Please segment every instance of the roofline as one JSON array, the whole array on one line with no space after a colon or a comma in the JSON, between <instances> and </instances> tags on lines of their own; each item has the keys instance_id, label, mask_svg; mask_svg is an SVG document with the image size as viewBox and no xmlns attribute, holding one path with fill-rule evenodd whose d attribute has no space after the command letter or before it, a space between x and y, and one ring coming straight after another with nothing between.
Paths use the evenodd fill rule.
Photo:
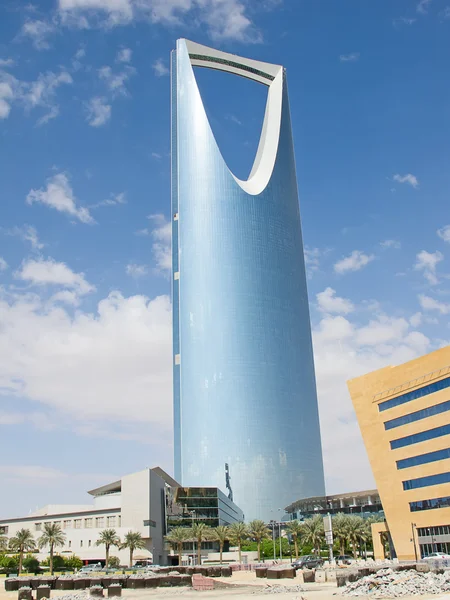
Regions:
<instances>
[{"instance_id":1,"label":"roofline","mask_svg":"<svg viewBox=\"0 0 450 600\"><path fill-rule=\"evenodd\" d=\"M285 512L289 512L296 507L301 503L305 503L315 501L329 501L338 500L346 498L359 498L367 496L379 496L379 493L377 489L373 489L371 490L367 490L356 492L349 492L337 494L321 496L317 496L305 498L300 499L292 503L285 508Z\"/></svg>"},{"instance_id":2,"label":"roofline","mask_svg":"<svg viewBox=\"0 0 450 600\"><path fill-rule=\"evenodd\" d=\"M81 512L63 513L24 517L15 518L0 520L0 525L8 524L17 522L21 522L36 521L42 520L46 521L50 519L69 517L74 517L79 516L84 517L92 515L96 515L112 513L120 513L122 509L118 508L113 508L109 509L88 510L85 512Z\"/></svg>"}]
</instances>

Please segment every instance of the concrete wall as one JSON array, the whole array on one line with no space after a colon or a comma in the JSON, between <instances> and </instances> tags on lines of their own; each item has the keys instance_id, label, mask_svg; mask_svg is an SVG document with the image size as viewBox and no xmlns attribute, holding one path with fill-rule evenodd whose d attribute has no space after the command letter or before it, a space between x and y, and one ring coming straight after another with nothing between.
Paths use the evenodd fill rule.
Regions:
<instances>
[{"instance_id":1,"label":"concrete wall","mask_svg":"<svg viewBox=\"0 0 450 600\"><path fill-rule=\"evenodd\" d=\"M430 486L404 491L402 481L450 471L450 458L399 470L396 464L397 460L427 453L449 447L449 435L392 450L389 441L450 423L450 412L446 412L388 430L384 429L384 422L449 400L449 389L444 389L381 412L378 408L379 403L450 376L450 345L434 352L396 367L387 367L350 381L348 385L373 472L397 555L400 560L413 560L420 554L417 539L417 528L450 524L450 507L411 512L409 502L450 496L450 483Z\"/></svg>"}]
</instances>

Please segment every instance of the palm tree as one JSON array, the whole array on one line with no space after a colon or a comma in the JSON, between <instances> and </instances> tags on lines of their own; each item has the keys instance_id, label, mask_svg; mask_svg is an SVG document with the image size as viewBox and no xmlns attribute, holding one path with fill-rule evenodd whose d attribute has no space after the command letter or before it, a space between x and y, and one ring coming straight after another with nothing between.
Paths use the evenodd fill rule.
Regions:
<instances>
[{"instance_id":1,"label":"palm tree","mask_svg":"<svg viewBox=\"0 0 450 600\"><path fill-rule=\"evenodd\" d=\"M189 530L184 527L174 527L165 538L168 543L175 549L176 549L178 553L179 567L182 563L182 555L183 543L189 539Z\"/></svg>"},{"instance_id":2,"label":"palm tree","mask_svg":"<svg viewBox=\"0 0 450 600\"><path fill-rule=\"evenodd\" d=\"M130 563L130 567L132 567L133 557L134 551L137 549L143 549L146 547L145 542L140 533L137 532L130 531L125 535L123 545L122 543L121 548L129 548Z\"/></svg>"},{"instance_id":3,"label":"palm tree","mask_svg":"<svg viewBox=\"0 0 450 600\"><path fill-rule=\"evenodd\" d=\"M248 539L249 535L248 529L246 525L242 522L235 522L230 526L229 531L229 538L233 545L238 546L239 558L239 562L242 563L241 548L243 542Z\"/></svg>"},{"instance_id":4,"label":"palm tree","mask_svg":"<svg viewBox=\"0 0 450 600\"><path fill-rule=\"evenodd\" d=\"M63 546L65 542L66 537L62 530L60 525L56 523L45 523L42 534L38 540L38 546L41 548L49 545L50 551L50 575L53 575L53 564L54 548L58 546Z\"/></svg>"},{"instance_id":5,"label":"palm tree","mask_svg":"<svg viewBox=\"0 0 450 600\"><path fill-rule=\"evenodd\" d=\"M9 541L9 545L12 550L19 552L19 566L18 570L19 576L22 572L23 556L25 551L34 550L36 545L35 541L29 529L20 529Z\"/></svg>"},{"instance_id":6,"label":"palm tree","mask_svg":"<svg viewBox=\"0 0 450 600\"><path fill-rule=\"evenodd\" d=\"M96 546L105 545L105 567L108 568L109 564L109 554L111 546L120 547L121 542L119 537L114 529L105 529L100 533L99 538L96 542Z\"/></svg>"},{"instance_id":7,"label":"palm tree","mask_svg":"<svg viewBox=\"0 0 450 600\"><path fill-rule=\"evenodd\" d=\"M260 520L254 520L249 523L249 532L251 537L254 538L257 543L258 561L260 561L261 557L261 541L269 537L269 530L264 521Z\"/></svg>"},{"instance_id":8,"label":"palm tree","mask_svg":"<svg viewBox=\"0 0 450 600\"><path fill-rule=\"evenodd\" d=\"M340 548L340 555L345 555L346 544L348 540L348 525L349 517L343 513L338 513L332 518L333 535L335 539L338 543Z\"/></svg>"},{"instance_id":9,"label":"palm tree","mask_svg":"<svg viewBox=\"0 0 450 600\"><path fill-rule=\"evenodd\" d=\"M302 530L301 537L304 543L309 544L313 546L318 556L320 553L320 549L324 536L323 521L322 516L318 515L314 517L306 520L302 524Z\"/></svg>"},{"instance_id":10,"label":"palm tree","mask_svg":"<svg viewBox=\"0 0 450 600\"><path fill-rule=\"evenodd\" d=\"M0 536L0 552L2 552L6 550L8 546L8 538L5 536Z\"/></svg>"},{"instance_id":11,"label":"palm tree","mask_svg":"<svg viewBox=\"0 0 450 600\"><path fill-rule=\"evenodd\" d=\"M294 542L295 554L297 560L299 556L298 545L298 539L301 534L302 530L302 523L297 520L293 520L287 524L286 528L288 532L292 537Z\"/></svg>"},{"instance_id":12,"label":"palm tree","mask_svg":"<svg viewBox=\"0 0 450 600\"><path fill-rule=\"evenodd\" d=\"M361 540L366 540L368 536L367 528L363 518L355 515L348 518L347 531L347 541L351 544L353 553L353 558L356 559L357 557L357 547Z\"/></svg>"},{"instance_id":13,"label":"palm tree","mask_svg":"<svg viewBox=\"0 0 450 600\"><path fill-rule=\"evenodd\" d=\"M222 564L222 559L223 549L225 542L229 540L230 535L228 527L222 525L215 527L212 531L212 539L219 542L220 554L220 564Z\"/></svg>"},{"instance_id":14,"label":"palm tree","mask_svg":"<svg viewBox=\"0 0 450 600\"><path fill-rule=\"evenodd\" d=\"M201 543L211 537L211 528L203 522L197 522L199 523L194 523L190 529L190 537L197 542L197 564L201 565Z\"/></svg>"}]
</instances>

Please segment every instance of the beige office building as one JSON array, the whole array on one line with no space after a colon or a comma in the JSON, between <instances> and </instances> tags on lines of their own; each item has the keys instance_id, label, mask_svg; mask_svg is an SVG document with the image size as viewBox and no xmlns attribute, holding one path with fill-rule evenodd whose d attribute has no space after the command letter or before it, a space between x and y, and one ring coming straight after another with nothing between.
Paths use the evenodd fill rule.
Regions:
<instances>
[{"instance_id":1,"label":"beige office building","mask_svg":"<svg viewBox=\"0 0 450 600\"><path fill-rule=\"evenodd\" d=\"M450 346L441 349L399 366L390 366L349 381L348 385L386 517L386 526L380 525L374 527L374 549L376 558L383 558L383 548L379 535L385 531L389 533L395 554L400 560L412 560L436 551L450 553Z\"/></svg>"}]
</instances>

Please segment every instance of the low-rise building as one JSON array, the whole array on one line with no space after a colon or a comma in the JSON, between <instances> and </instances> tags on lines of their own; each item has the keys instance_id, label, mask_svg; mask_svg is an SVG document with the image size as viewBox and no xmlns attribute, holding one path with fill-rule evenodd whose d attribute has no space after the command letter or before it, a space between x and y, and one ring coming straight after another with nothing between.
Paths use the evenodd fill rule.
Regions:
<instances>
[{"instance_id":1,"label":"low-rise building","mask_svg":"<svg viewBox=\"0 0 450 600\"><path fill-rule=\"evenodd\" d=\"M375 557L383 558L384 539L386 535L390 538L391 554L401 560L410 560L436 552L450 553L450 345L441 349L398 366L384 368L347 382L385 514L387 523L372 525Z\"/></svg>"},{"instance_id":2,"label":"low-rise building","mask_svg":"<svg viewBox=\"0 0 450 600\"><path fill-rule=\"evenodd\" d=\"M286 516L283 520L287 521L296 519L301 520L320 514L335 514L339 513L350 514L356 514L366 518L373 516L384 516L381 500L377 490L366 490L368 491L353 492L324 496L301 499L294 502L285 508Z\"/></svg>"}]
</instances>

